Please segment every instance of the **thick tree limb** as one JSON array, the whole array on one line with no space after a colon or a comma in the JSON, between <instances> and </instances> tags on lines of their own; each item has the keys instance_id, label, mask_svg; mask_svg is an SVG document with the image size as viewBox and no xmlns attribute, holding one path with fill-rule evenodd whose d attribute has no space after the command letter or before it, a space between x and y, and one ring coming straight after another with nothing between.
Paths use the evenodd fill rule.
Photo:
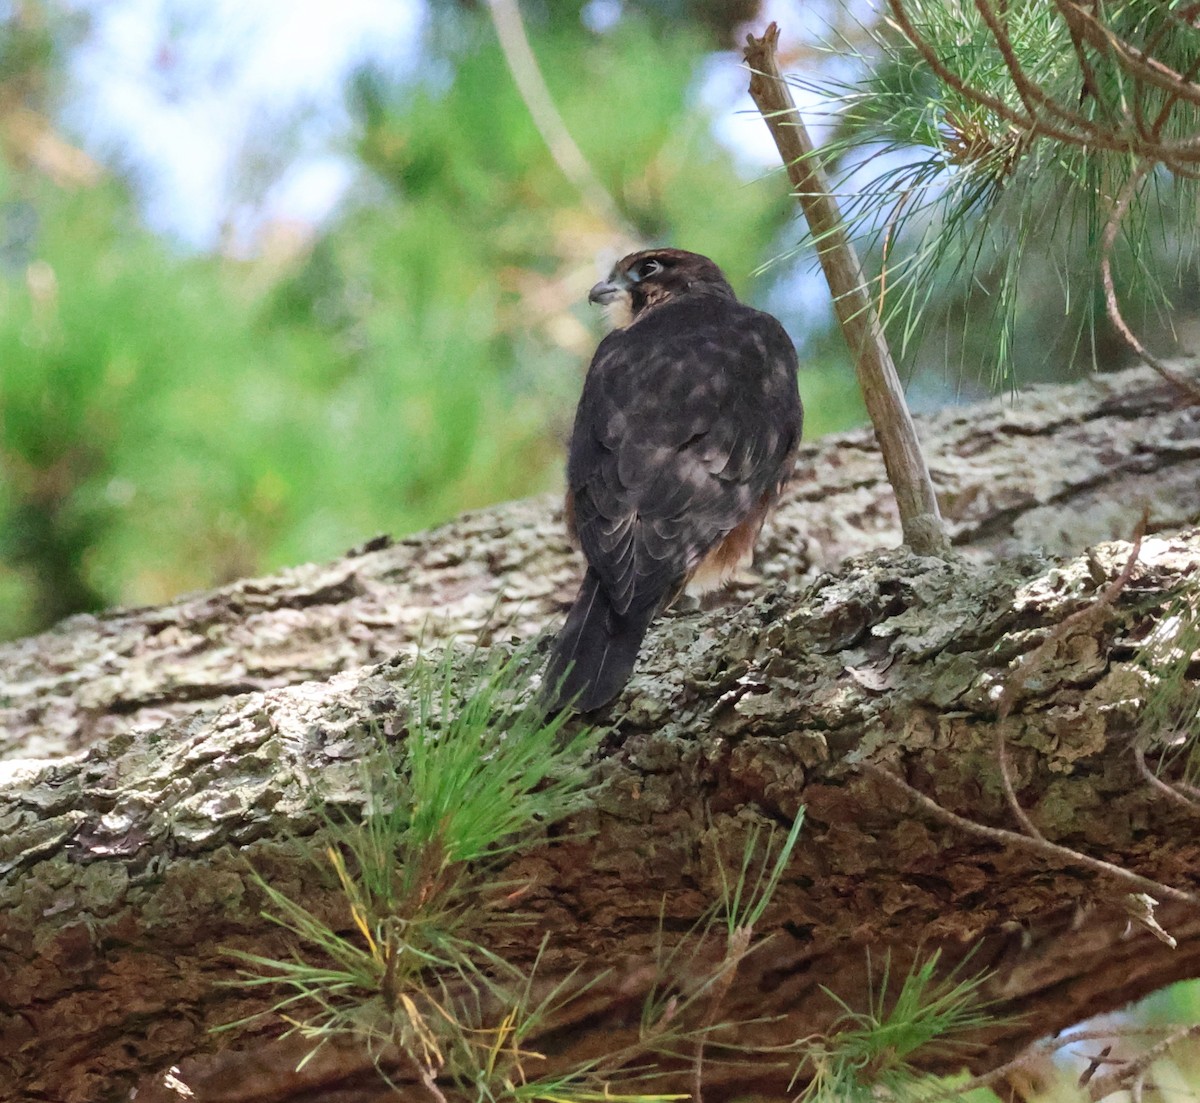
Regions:
<instances>
[{"instance_id":1,"label":"thick tree limb","mask_svg":"<svg viewBox=\"0 0 1200 1103\"><path fill-rule=\"evenodd\" d=\"M530 638L562 616L579 584L580 560L566 542L557 500L546 496L468 514L450 524L394 543L384 538L332 563L309 565L180 598L164 606L74 617L48 633L0 646L0 759L46 759L74 753L103 738L217 707L243 693L329 677L427 642ZM1128 536L1145 506L1150 510L1152 531L1185 527L1200 518L1200 411L1182 406L1177 393L1145 368L1092 377L1076 385L1029 387L1019 395L917 418L933 459L932 473L953 543L971 556L1008 556L1029 550L1069 556L1094 542ZM763 580L736 593L759 594L764 586L805 584L851 555L893 547L900 533L896 510L872 431L859 429L802 446L793 483L761 543L756 565ZM1174 370L1200 381L1200 365L1180 365Z\"/></svg>"},{"instance_id":2,"label":"thick tree limb","mask_svg":"<svg viewBox=\"0 0 1200 1103\"><path fill-rule=\"evenodd\" d=\"M856 559L800 590L844 551L893 543L896 529L876 451L865 432L811 445L762 565L766 577L741 608L668 616L655 631L595 770L604 787L576 835L515 860L506 876L526 886L520 904L553 939L543 967L548 981L574 965L615 968L553 1037L560 1056L623 1044L633 1029L664 907L667 933L686 928L716 893L714 851L737 854L746 825L808 812L799 848L759 932L775 937L745 960L725 1004L731 1018L779 1012L781 1020L753 1028L757 1042L780 1043L827 1027L838 1011L819 988L825 983L855 1007L867 1003L866 949L890 948L901 970L918 944L942 947L948 966L978 944L971 968L995 968L989 994L1023 1018L1000 1025L968 1064L978 1073L1001 1063L1028 1041L1200 970L1200 913L1185 903L1159 907L1156 918L1179 944L1175 951L1126 921L1125 887L1070 862L1002 845L920 814L858 765L883 765L949 812L999 828L1012 828L994 756L998 697L1019 660L1117 577L1130 557L1127 544L1105 545L1059 564L1023 552L1041 532L1060 548L1131 526L1145 501L1159 531L1200 514L1200 410L1176 408L1172 389L1147 370L1030 393L1017 411L996 403L926 421L952 531L978 554L950 562L898 552ZM416 639L528 637L553 620L576 572L547 505L533 501L477 514L401 544L142 610L72 620L48 635L0 648L0 709L10 756L0 801L0 1099L97 1103L140 1081L139 1103L159 1098L148 1078L175 1064L203 1102L303 1098L285 1066L297 1052L263 1045L268 1025L214 1039L206 1030L263 1007L264 993L219 986L234 974L225 947L286 955L283 933L264 924L245 861L319 913L342 917L338 898L282 838L314 831L309 784L319 777L330 800L360 806L358 762L374 727L401 738L409 705L408 649ZM1039 676L1023 684L1004 725L1015 788L1045 838L1187 892L1200 892L1200 852L1191 811L1144 783L1130 745L1146 684L1133 653L1167 600L1200 571L1200 532L1147 536L1129 582L1100 616L1081 618ZM334 1051L311 1067L310 1098L371 1099L378 1089L361 1057ZM777 1091L779 1070L731 1071L708 1048L707 1103L750 1088ZM498 950L522 960L539 940L522 926L489 933ZM246 1066L274 1063L278 1077L245 1084ZM182 1060L219 1043L238 1052Z\"/></svg>"}]
</instances>

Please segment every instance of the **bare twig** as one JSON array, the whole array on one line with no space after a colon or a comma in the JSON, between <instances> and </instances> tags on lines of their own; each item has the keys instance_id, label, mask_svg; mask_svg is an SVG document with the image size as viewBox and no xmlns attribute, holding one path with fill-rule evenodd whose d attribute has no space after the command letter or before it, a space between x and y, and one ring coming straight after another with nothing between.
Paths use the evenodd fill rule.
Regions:
<instances>
[{"instance_id":1,"label":"bare twig","mask_svg":"<svg viewBox=\"0 0 1200 1103\"><path fill-rule=\"evenodd\" d=\"M1179 98L1177 91L1168 95L1151 129L1151 137L1155 140L1159 140L1162 131L1168 118ZM1196 76L1200 71L1200 56L1191 63L1185 77L1186 82L1193 82Z\"/></svg>"},{"instance_id":2,"label":"bare twig","mask_svg":"<svg viewBox=\"0 0 1200 1103\"><path fill-rule=\"evenodd\" d=\"M1131 537L1131 550L1122 569L1117 576L1092 603L1064 618L1038 647L1025 658L1006 684L999 703L995 745L1003 789L1010 809L1028 835L1044 841L1044 836L1020 805L1013 783L1004 725L1015 703L1017 694L1036 670L1043 666L1058 643L1083 624L1094 622L1103 610L1112 606L1129 581L1139 557L1142 543L1149 521L1149 511L1144 509ZM1142 748L1136 745L1134 751L1140 771L1157 788L1192 811L1200 813L1200 807L1184 795L1151 774L1146 765Z\"/></svg>"},{"instance_id":3,"label":"bare twig","mask_svg":"<svg viewBox=\"0 0 1200 1103\"><path fill-rule=\"evenodd\" d=\"M981 1088L992 1087L1029 1064L1051 1055L1064 1048L1087 1041L1110 1041L1115 1038L1141 1036L1160 1033L1162 1028L1150 1027L1114 1027L1105 1029L1075 1030L1034 1042L1021 1051L1018 1055L1002 1065L931 1095L921 1097L921 1103L940 1103L944 1100L959 1099Z\"/></svg>"},{"instance_id":4,"label":"bare twig","mask_svg":"<svg viewBox=\"0 0 1200 1103\"><path fill-rule=\"evenodd\" d=\"M1010 763L1003 719L996 724L995 747L1004 794L1011 811L1025 832L1032 837L1044 841L1044 836L1032 821L1019 802L1012 780Z\"/></svg>"},{"instance_id":5,"label":"bare twig","mask_svg":"<svg viewBox=\"0 0 1200 1103\"><path fill-rule=\"evenodd\" d=\"M489 0L488 6L500 45L511 75L536 127L559 168L597 215L630 242L635 241L633 232L572 137L554 102L528 40L517 0Z\"/></svg>"},{"instance_id":6,"label":"bare twig","mask_svg":"<svg viewBox=\"0 0 1200 1103\"><path fill-rule=\"evenodd\" d=\"M1104 1075L1095 1077L1087 1086L1090 1100L1098 1101L1115 1092L1128 1087L1145 1074L1153 1063L1165 1055L1172 1046L1185 1039L1200 1036L1200 1024L1193 1024L1176 1031L1114 1070Z\"/></svg>"},{"instance_id":7,"label":"bare twig","mask_svg":"<svg viewBox=\"0 0 1200 1103\"><path fill-rule=\"evenodd\" d=\"M859 766L865 773L884 781L903 792L920 807L934 818L968 833L1006 845L1030 851L1064 864L1079 866L1135 886L1140 890L1191 905L1200 905L1200 899L1194 895L1142 876L1126 869L1041 838L1034 838L1024 834L982 824L949 811L896 775L872 763L864 762Z\"/></svg>"},{"instance_id":8,"label":"bare twig","mask_svg":"<svg viewBox=\"0 0 1200 1103\"><path fill-rule=\"evenodd\" d=\"M1096 1072L1106 1063L1116 1063L1122 1059L1109 1060L1113 1046L1109 1044L1104 1047L1100 1053L1090 1058L1088 1065L1078 1078L1078 1086L1086 1086L1093 1078Z\"/></svg>"},{"instance_id":9,"label":"bare twig","mask_svg":"<svg viewBox=\"0 0 1200 1103\"><path fill-rule=\"evenodd\" d=\"M771 23L760 39L749 34L743 56L751 72L750 93L770 129L806 217L831 292L838 318L856 364L860 387L880 445L886 471L898 504L905 543L920 554L940 554L949 546L934 489L883 331L868 291L868 284L835 198L817 160L815 148L777 64L778 25Z\"/></svg>"},{"instance_id":10,"label":"bare twig","mask_svg":"<svg viewBox=\"0 0 1200 1103\"><path fill-rule=\"evenodd\" d=\"M1090 626L1112 605L1128 583L1138 559L1149 520L1149 512L1145 508L1133 530L1130 552L1122 569L1114 580L1110 582L1095 600L1065 617L1032 652L1025 656L1018 669L1011 674L1001 694L997 707L998 720L1002 723L1010 714L1018 695L1033 674L1043 667L1059 643L1083 626Z\"/></svg>"},{"instance_id":11,"label":"bare twig","mask_svg":"<svg viewBox=\"0 0 1200 1103\"><path fill-rule=\"evenodd\" d=\"M1133 750L1137 766L1144 779L1158 792L1183 808L1194 814L1200 815L1200 802L1195 801L1172 785L1162 780L1151 771L1145 760L1144 748L1135 744Z\"/></svg>"},{"instance_id":12,"label":"bare twig","mask_svg":"<svg viewBox=\"0 0 1200 1103\"><path fill-rule=\"evenodd\" d=\"M1195 402L1200 402L1200 389L1172 369L1163 361L1149 352L1133 332L1124 319L1116 293L1112 272L1112 256L1117 233L1134 195L1152 166L1146 162L1141 162L1132 171L1114 200L1102 237L1101 246L1101 273L1107 312L1111 324L1130 349L1165 380Z\"/></svg>"},{"instance_id":13,"label":"bare twig","mask_svg":"<svg viewBox=\"0 0 1200 1103\"><path fill-rule=\"evenodd\" d=\"M1055 4L1066 23L1082 78L1082 86L1080 96L1080 104L1087 95L1091 95L1094 101L1103 109L1107 109L1107 105L1101 97L1097 77L1084 49L1083 37L1073 18L1074 5L1066 3L1062 0L1054 0Z\"/></svg>"}]
</instances>

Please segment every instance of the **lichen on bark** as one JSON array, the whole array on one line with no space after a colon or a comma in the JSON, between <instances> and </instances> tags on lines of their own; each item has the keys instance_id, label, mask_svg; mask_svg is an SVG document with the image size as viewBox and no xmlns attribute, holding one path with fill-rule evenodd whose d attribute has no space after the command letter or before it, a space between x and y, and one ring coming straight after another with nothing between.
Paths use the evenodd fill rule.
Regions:
<instances>
[{"instance_id":1,"label":"lichen on bark","mask_svg":"<svg viewBox=\"0 0 1200 1103\"><path fill-rule=\"evenodd\" d=\"M1011 828L994 752L998 729L1006 742L1018 797L1049 838L1183 888L1199 888L1195 821L1142 782L1130 750L1147 684L1135 650L1167 602L1200 571L1200 531L1168 531L1200 513L1200 443L1196 410L1180 409L1146 373L1134 373L1034 396L1019 411L997 404L944 414L921 429L954 507L945 511L964 553L950 561L879 549L896 538L869 439L851 434L807 447L790 500L768 536L757 579L711 610L669 613L654 630L594 764L597 798L564 836L514 859L502 876L522 884L521 908L551 939L546 976L604 961L616 966L556 1044L583 1051L606 1033L619 1044L661 931L686 929L718 893L713 847L737 848L750 824L787 821L805 805L805 833L759 933L776 936L746 962L728 999L730 1019L778 1012L756 1040L780 1043L826 1027L836 1011L821 984L853 1003L867 998L866 948L890 948L902 969L918 944L943 947L948 967L974 946L973 967L996 969L989 993L1021 1017L996 1028L985 1055L995 1062L1029 1039L1198 970L1200 915L1183 904L1159 909L1176 951L1128 925L1120 887L1085 869L969 835L926 816L861 767L881 765L959 815ZM312 791L343 808L362 805L360 759L373 738L403 739L412 707L412 653L416 639L508 646L552 626L578 575L549 503L534 500L479 513L398 544L189 597L161 608L74 619L45 636L4 646L0 715L8 755L0 811L0 1098L94 1103L136 1083L154 1100L150 1075L185 1058L186 1080L223 1100L217 1081L249 1047L283 1067L296 1051L260 1044L279 1029L264 1023L214 1039L208 1028L263 1008L266 995L217 983L235 976L225 947L287 955L284 933L264 922L247 863L306 906L335 916L340 902L291 843L318 830ZM1077 536L1129 531L1149 479L1159 511L1130 581L1111 605L1064 635L1000 721L996 699L1023 660L1122 571L1130 551L1121 541L1059 557L1029 548L1027 519L1048 510ZM521 961L539 941L519 925L489 932L496 949ZM363 1058L341 1051L315 1068L350 1083ZM1101 517L1093 505L1105 492L1124 500ZM712 1066L714 1098L734 1081Z\"/></svg>"}]
</instances>

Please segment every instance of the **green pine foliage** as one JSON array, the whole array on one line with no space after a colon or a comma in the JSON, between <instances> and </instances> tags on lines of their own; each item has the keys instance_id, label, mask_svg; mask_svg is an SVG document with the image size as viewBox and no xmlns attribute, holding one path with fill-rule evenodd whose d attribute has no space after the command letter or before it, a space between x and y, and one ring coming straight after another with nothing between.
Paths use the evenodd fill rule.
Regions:
<instances>
[{"instance_id":1,"label":"green pine foliage","mask_svg":"<svg viewBox=\"0 0 1200 1103\"><path fill-rule=\"evenodd\" d=\"M239 987L264 988L280 995L271 1010L314 1045L309 1057L334 1038L349 1037L368 1048L384 1077L397 1060L442 1099L435 1082L454 1086L456 1100L571 1103L605 1100L656 1103L682 1097L642 1090L617 1061L593 1062L544 1076L529 1038L555 1010L585 994L592 983L570 975L551 987L539 982L537 961L526 971L493 953L477 939L492 920L484 902L508 890L494 881L499 860L518 846L529 847L588 798L585 764L595 740L587 729L564 733L564 717L546 718L528 693L529 653L503 657L447 652L439 665L420 659L413 670L415 704L402 747L381 740L362 771L369 802L359 815L342 817L326 809L326 846L312 852L318 876L334 879L345 903L345 921L334 927L261 878L255 879L267 903L263 916L287 932L293 952L281 960L233 950L243 969ZM523 922L507 910L504 923Z\"/></svg>"},{"instance_id":2,"label":"green pine foliage","mask_svg":"<svg viewBox=\"0 0 1200 1103\"><path fill-rule=\"evenodd\" d=\"M487 948L493 926L537 921L487 904L520 889L501 880L504 857L547 843L547 830L590 805L587 764L595 739L586 729L569 736L561 718L546 718L531 700L527 684L531 656L447 652L438 665L419 658L412 671L412 702L402 743L380 740L362 768L366 806L347 815L325 804L319 788L312 795L326 826L316 839L297 843L309 853L317 876L341 896L342 916L317 915L262 878L255 879L266 905L262 915L287 933L288 953L279 958L231 950L242 967L238 987L268 991L275 1001L265 1016L280 1018L318 1049L338 1037L364 1045L386 1079L394 1068L423 1083L429 1096L485 1103L623 1101L634 1103L687 1098L654 1088L683 1059L701 1084L706 1063L797 1060L798 1099L938 1097L940 1082L923 1078L911 1061L932 1049L962 1049L962 1036L996 1020L979 993L987 975L965 977L939 970L937 953L916 962L894 992L887 964L866 1008L859 1011L829 991L843 1012L826 1036L801 1038L785 1049L721 1044L730 1019L723 1003L742 961L767 941L755 932L778 887L801 833L803 809L783 838L751 827L729 866L723 852L732 840L713 837L717 891L710 907L684 935L661 935L655 981L650 985L636 1038L573 1067L545 1073L535 1039L571 1004L605 979L605 971L567 974L552 983L539 975L545 941L531 964L520 966Z\"/></svg>"},{"instance_id":3,"label":"green pine foliage","mask_svg":"<svg viewBox=\"0 0 1200 1103\"><path fill-rule=\"evenodd\" d=\"M845 73L847 55L859 59L858 74L822 82L819 90L838 101L838 134L824 154L858 170L846 210L871 246L890 337L908 364L960 367L965 378L1010 388L1028 381L1118 363L1131 357L1107 322L1099 277L1103 231L1113 204L1132 173L1148 170L1120 227L1114 258L1117 291L1135 331L1153 347L1170 349L1177 338L1173 324L1200 304L1200 245L1196 233L1196 176L1173 163L1159 163L1141 146L1193 140L1200 129L1200 108L1192 99L1135 79L1112 51L1075 43L1060 6L1040 0L992 0L988 9L1003 28L1022 77L1018 84L979 5L951 0L902 0L901 9L915 33L971 94L940 78L890 14L849 41L829 42ZM1200 36L1177 1L1125 0L1099 8L1107 33L1159 64L1195 78ZM1032 110L1039 123L1024 127L1013 119ZM1092 144L1060 136L1099 134Z\"/></svg>"},{"instance_id":4,"label":"green pine foliage","mask_svg":"<svg viewBox=\"0 0 1200 1103\"><path fill-rule=\"evenodd\" d=\"M915 962L893 997L890 959L885 962L882 976L866 1010L854 1009L834 992L826 992L844 1012L826 1038L802 1040L798 1045L802 1055L795 1076L808 1082L798 1098L808 1103L833 1103L837 1101L872 1100L883 1094L898 1100L940 1095L935 1081L923 1076L911 1063L916 1055L934 1050L965 1052L964 1036L999 1021L980 994L989 975L985 972L966 977L938 969L940 950Z\"/></svg>"},{"instance_id":5,"label":"green pine foliage","mask_svg":"<svg viewBox=\"0 0 1200 1103\"><path fill-rule=\"evenodd\" d=\"M394 1067L424 1083L430 1097L486 1103L589 1103L604 1100L644 1103L689 1098L654 1089L680 1058L700 1062L705 1045L728 1024L722 1004L742 960L757 947L754 928L769 906L801 833L802 811L784 837L752 827L732 870L716 855L718 892L711 906L683 938L663 935L656 979L646 999L638 1036L579 1064L547 1072L534 1041L558 1015L608 977L605 969L569 972L552 983L540 975L545 939L531 964L517 965L487 947L496 926L537 928L538 918L497 902L520 899L522 887L502 881L505 858L564 837L564 819L592 807L594 732L545 715L528 687L536 661L527 647L513 654L447 651L438 663L419 657L412 666L412 690L402 742L378 737L361 770L365 805L348 812L332 807L318 785L311 796L324 830L297 844L312 861L315 877L339 896L343 907L315 913L261 877L253 878L266 903L262 915L285 932L288 954L279 958L231 949L241 967L238 988L269 991L274 1001L264 1017L279 1018L313 1045L304 1062L335 1038L363 1045L386 1080ZM746 1059L715 1046L717 1060ZM724 957L712 962L711 944L724 944ZM687 975L691 991L681 992L680 977Z\"/></svg>"}]
</instances>

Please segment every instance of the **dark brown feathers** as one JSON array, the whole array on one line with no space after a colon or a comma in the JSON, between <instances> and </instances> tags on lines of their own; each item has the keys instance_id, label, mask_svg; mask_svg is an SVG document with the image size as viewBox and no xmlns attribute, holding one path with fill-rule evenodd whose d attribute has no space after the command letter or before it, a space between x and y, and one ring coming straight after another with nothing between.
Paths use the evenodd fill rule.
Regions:
<instances>
[{"instance_id":1,"label":"dark brown feathers","mask_svg":"<svg viewBox=\"0 0 1200 1103\"><path fill-rule=\"evenodd\" d=\"M558 708L572 701L584 712L605 705L625 685L649 621L693 579L719 585L748 557L764 520L790 474L801 432L802 412L796 384L796 354L787 333L773 317L739 303L719 268L708 258L678 250L650 250L624 258L588 296L593 302L625 304L626 321L601 342L590 366L576 415L568 459L568 512L590 570L557 644L546 677Z\"/></svg>"}]
</instances>

